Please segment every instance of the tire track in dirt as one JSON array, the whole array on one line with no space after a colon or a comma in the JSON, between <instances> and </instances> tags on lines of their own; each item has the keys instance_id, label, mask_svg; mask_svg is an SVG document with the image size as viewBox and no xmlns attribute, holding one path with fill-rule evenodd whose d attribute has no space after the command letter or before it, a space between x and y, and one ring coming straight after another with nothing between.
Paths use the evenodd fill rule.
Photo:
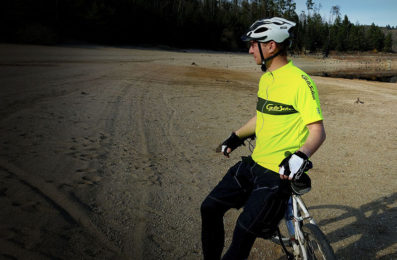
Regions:
<instances>
[{"instance_id":1,"label":"tire track in dirt","mask_svg":"<svg viewBox=\"0 0 397 260\"><path fill-rule=\"evenodd\" d=\"M39 259L43 260L52 259L41 254L37 254L30 251L25 250L21 249L22 248L14 245L14 244L2 239L0 242L0 250L1 254L0 256L4 257L4 259Z\"/></svg>"},{"instance_id":2,"label":"tire track in dirt","mask_svg":"<svg viewBox=\"0 0 397 260\"><path fill-rule=\"evenodd\" d=\"M147 191L142 190L140 193L140 197L139 202L137 206L139 210L136 213L138 222L135 227L134 231L131 235L131 239L134 243L131 243L132 247L129 247L127 251L127 255L131 256L135 259L144 259L144 239L146 228L146 214L144 210L148 201L148 196ZM143 114L142 101L145 97L142 98L142 94L140 93L141 97L137 103L135 116L137 117L134 120L139 133L143 133L139 137L139 142L138 140L139 147L139 151L145 155L149 154L148 146L148 142L144 125L144 119L142 115Z\"/></svg>"},{"instance_id":3,"label":"tire track in dirt","mask_svg":"<svg viewBox=\"0 0 397 260\"><path fill-rule=\"evenodd\" d=\"M126 148L132 160L127 162L127 174L132 179L132 183L124 188L134 190L133 195L132 207L120 209L127 211L132 210L132 214L134 218L133 228L126 234L123 251L130 259L148 259L153 258L153 253L148 243L152 242L150 238L147 234L147 226L151 225L153 215L161 215L150 203L152 188L162 186L161 175L157 170L154 151L149 145L151 136L152 125L148 124L153 114L155 113L147 102L151 99L149 90L151 87L144 86L141 82L149 82L153 73L157 73L158 69L141 70L145 72L134 75L126 81L126 90L122 95L122 99L126 102L128 106L126 110L121 111L120 118L115 117L115 121L120 122L119 128L125 128L125 134L131 138L130 143L126 144ZM129 134L128 127L132 127ZM122 107L117 108L122 110Z\"/></svg>"},{"instance_id":4,"label":"tire track in dirt","mask_svg":"<svg viewBox=\"0 0 397 260\"><path fill-rule=\"evenodd\" d=\"M73 198L68 195L61 192L50 184L41 179L37 175L33 175L26 172L14 165L1 158L0 159L0 167L17 178L17 179L31 188L53 204L53 206L64 214L68 216L87 230L99 243L113 252L121 256L121 253L118 248L113 245L107 238L92 222L88 216L86 208L78 203L75 203Z\"/></svg>"},{"instance_id":5,"label":"tire track in dirt","mask_svg":"<svg viewBox=\"0 0 397 260\"><path fill-rule=\"evenodd\" d=\"M176 107L178 106L178 102L181 102L180 99L184 100L188 97L184 96L178 95L163 94L163 99L165 106L169 115L168 119L163 129L164 135L167 139L169 143L169 147L172 147L172 150L178 158L179 160L183 161L190 162L191 156L188 155L189 150L194 150L194 147L191 145L189 140L185 140L181 135L181 131L177 129L178 127L178 111ZM192 163L187 164L179 164L177 169L187 174L191 172L199 170L196 164ZM190 185L191 183L189 182L184 184Z\"/></svg>"},{"instance_id":6,"label":"tire track in dirt","mask_svg":"<svg viewBox=\"0 0 397 260\"><path fill-rule=\"evenodd\" d=\"M187 156L186 140L179 139L183 136L183 129L177 129L179 117L177 110L178 103L174 103L173 97L184 98L180 93L174 93L175 79L168 76L164 70L151 67L151 73L140 77L138 81L134 79L134 95L130 97L136 101L133 109L136 116L134 120L135 130L139 135L135 149L138 150L134 161L138 178L151 179L150 183L143 183L138 196L145 199L139 202L136 220L141 222L134 229L133 241L143 241L139 246L135 243L134 256L138 259L167 259L171 257L177 259L184 255L183 249L184 245L177 231L183 232L186 224L184 209L184 205L187 201L181 200L182 192L186 187L191 187L191 178L178 178L178 175L191 174L193 165L186 164ZM141 158L149 160L149 166L143 162L139 162ZM139 172L143 167L147 168L145 172ZM193 186L191 192L198 189ZM152 75L157 75L154 81ZM179 85L178 90L182 90ZM145 219L144 223L141 219Z\"/></svg>"}]
</instances>

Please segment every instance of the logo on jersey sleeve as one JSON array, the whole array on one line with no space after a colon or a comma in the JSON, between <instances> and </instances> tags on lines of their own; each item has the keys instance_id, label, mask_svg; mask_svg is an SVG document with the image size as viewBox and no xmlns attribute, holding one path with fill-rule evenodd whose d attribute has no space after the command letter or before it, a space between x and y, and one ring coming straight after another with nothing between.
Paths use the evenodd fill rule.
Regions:
<instances>
[{"instance_id":1,"label":"logo on jersey sleeve","mask_svg":"<svg viewBox=\"0 0 397 260\"><path fill-rule=\"evenodd\" d=\"M277 115L285 115L297 113L298 111L295 110L292 105L289 105L275 102L268 100L263 99L259 97L258 98L257 109L258 111L266 114Z\"/></svg>"},{"instance_id":2,"label":"logo on jersey sleeve","mask_svg":"<svg viewBox=\"0 0 397 260\"><path fill-rule=\"evenodd\" d=\"M311 92L313 100L315 100L315 93L314 88L311 82L307 76L303 75L300 76L305 80L305 81L309 88Z\"/></svg>"}]
</instances>

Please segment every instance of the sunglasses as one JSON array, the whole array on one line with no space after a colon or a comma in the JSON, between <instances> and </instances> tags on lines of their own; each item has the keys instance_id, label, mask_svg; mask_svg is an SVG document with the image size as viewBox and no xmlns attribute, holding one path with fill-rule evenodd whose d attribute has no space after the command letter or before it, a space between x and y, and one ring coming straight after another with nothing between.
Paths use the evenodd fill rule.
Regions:
<instances>
[{"instance_id":1,"label":"sunglasses","mask_svg":"<svg viewBox=\"0 0 397 260\"><path fill-rule=\"evenodd\" d=\"M252 48L250 47L255 48L257 46L258 42L254 41L250 41L248 42L247 43L247 48Z\"/></svg>"}]
</instances>

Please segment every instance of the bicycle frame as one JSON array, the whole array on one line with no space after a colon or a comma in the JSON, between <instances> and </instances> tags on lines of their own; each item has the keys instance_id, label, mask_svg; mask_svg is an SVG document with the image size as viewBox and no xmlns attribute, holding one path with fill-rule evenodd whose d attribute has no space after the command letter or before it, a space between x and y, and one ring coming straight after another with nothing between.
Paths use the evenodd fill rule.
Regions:
<instances>
[{"instance_id":1,"label":"bicycle frame","mask_svg":"<svg viewBox=\"0 0 397 260\"><path fill-rule=\"evenodd\" d=\"M306 241L304 235L301 229L301 227L304 221L308 221L312 224L316 225L315 221L314 221L300 195L293 194L292 196L293 216L295 239L299 242L299 246L297 245L295 241L291 241L293 246L294 254L298 256L301 251L303 259L308 259L308 258L305 245Z\"/></svg>"}]
</instances>

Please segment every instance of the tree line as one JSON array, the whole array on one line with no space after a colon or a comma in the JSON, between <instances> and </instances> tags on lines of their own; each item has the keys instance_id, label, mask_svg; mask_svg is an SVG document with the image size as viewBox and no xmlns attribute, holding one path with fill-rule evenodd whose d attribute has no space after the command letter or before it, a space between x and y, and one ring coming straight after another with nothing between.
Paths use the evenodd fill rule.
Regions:
<instances>
[{"instance_id":1,"label":"tree line","mask_svg":"<svg viewBox=\"0 0 397 260\"><path fill-rule=\"evenodd\" d=\"M338 15L332 23L324 22L319 14L315 13L314 15L306 17L301 17L299 24L299 29L302 33L302 39L296 42L298 43L297 49L303 49L310 52L321 51L327 54L329 51L334 50L342 52L347 51L377 51L392 52L392 36L391 32L384 34L381 28L377 26L373 23L369 26L360 25L351 23L346 14L343 19Z\"/></svg>"},{"instance_id":2,"label":"tree line","mask_svg":"<svg viewBox=\"0 0 397 260\"><path fill-rule=\"evenodd\" d=\"M0 15L0 42L17 42L47 44L52 44L68 42L84 42L106 44L129 45L163 45L179 48L191 48L238 51L246 50L245 44L240 40L241 36L255 20L265 17L280 16L298 23L294 32L293 50L299 52L322 52L327 53L332 50L343 51L366 51L371 50L392 52L392 41L391 32L386 35L376 24L368 25L352 24L346 15L342 18L336 5L331 11L331 18L327 22L319 13L320 6L311 0L307 0L306 4L307 10L299 14L296 13L296 3L292 0L120 0L116 1L104 0L3 0Z\"/></svg>"}]
</instances>

